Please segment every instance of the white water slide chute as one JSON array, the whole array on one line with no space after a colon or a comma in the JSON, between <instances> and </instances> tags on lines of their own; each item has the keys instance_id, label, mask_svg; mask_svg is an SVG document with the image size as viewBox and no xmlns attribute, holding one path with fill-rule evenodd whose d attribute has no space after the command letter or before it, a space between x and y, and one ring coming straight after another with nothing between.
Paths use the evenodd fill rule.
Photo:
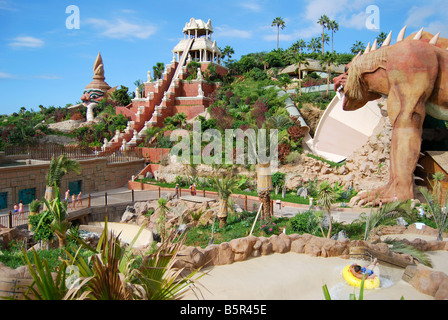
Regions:
<instances>
[{"instance_id":1,"label":"white water slide chute","mask_svg":"<svg viewBox=\"0 0 448 320\"><path fill-rule=\"evenodd\" d=\"M344 160L352 154L356 150L364 145L373 133L381 118L381 111L378 105L378 100L368 102L365 106L357 110L351 111L345 111L342 107L342 100L336 95L330 103L323 114L316 129L313 139L304 139L305 143L314 154L334 162L340 162Z\"/></svg>"}]
</instances>

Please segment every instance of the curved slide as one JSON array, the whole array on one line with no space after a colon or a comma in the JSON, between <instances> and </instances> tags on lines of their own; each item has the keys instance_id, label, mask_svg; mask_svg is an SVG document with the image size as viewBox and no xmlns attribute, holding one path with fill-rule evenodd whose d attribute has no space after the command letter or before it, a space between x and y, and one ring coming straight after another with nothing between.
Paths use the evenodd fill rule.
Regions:
<instances>
[{"instance_id":1,"label":"curved slide","mask_svg":"<svg viewBox=\"0 0 448 320\"><path fill-rule=\"evenodd\" d=\"M364 145L373 133L381 118L381 113L378 100L368 102L364 107L354 111L343 111L342 106L343 100L336 95L326 109L319 122L313 139L306 142L309 148L317 155L334 162L339 162L344 160L352 154L357 149Z\"/></svg>"}]
</instances>

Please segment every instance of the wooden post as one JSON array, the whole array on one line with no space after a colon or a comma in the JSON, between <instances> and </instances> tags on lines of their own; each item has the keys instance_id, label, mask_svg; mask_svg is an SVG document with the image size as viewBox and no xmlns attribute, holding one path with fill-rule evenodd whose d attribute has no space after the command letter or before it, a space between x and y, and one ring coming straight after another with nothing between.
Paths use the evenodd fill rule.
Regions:
<instances>
[{"instance_id":1,"label":"wooden post","mask_svg":"<svg viewBox=\"0 0 448 320\"><path fill-rule=\"evenodd\" d=\"M179 187L179 197L181 197L182 189L183 188Z\"/></svg>"},{"instance_id":2,"label":"wooden post","mask_svg":"<svg viewBox=\"0 0 448 320\"><path fill-rule=\"evenodd\" d=\"M131 189L132 202L136 201L135 200L134 191L134 189Z\"/></svg>"},{"instance_id":3,"label":"wooden post","mask_svg":"<svg viewBox=\"0 0 448 320\"><path fill-rule=\"evenodd\" d=\"M105 205L107 208L107 192L105 192Z\"/></svg>"},{"instance_id":4,"label":"wooden post","mask_svg":"<svg viewBox=\"0 0 448 320\"><path fill-rule=\"evenodd\" d=\"M161 189L162 188L158 187L158 196L160 199L161 195Z\"/></svg>"},{"instance_id":5,"label":"wooden post","mask_svg":"<svg viewBox=\"0 0 448 320\"><path fill-rule=\"evenodd\" d=\"M12 228L13 227L12 224L12 213L13 212L9 211L8 218L8 228Z\"/></svg>"},{"instance_id":6,"label":"wooden post","mask_svg":"<svg viewBox=\"0 0 448 320\"><path fill-rule=\"evenodd\" d=\"M271 198L271 209L270 207L271 211L271 216L275 215L274 214L273 210L274 211L273 201Z\"/></svg>"},{"instance_id":7,"label":"wooden post","mask_svg":"<svg viewBox=\"0 0 448 320\"><path fill-rule=\"evenodd\" d=\"M244 197L244 211L247 211L247 193Z\"/></svg>"},{"instance_id":8,"label":"wooden post","mask_svg":"<svg viewBox=\"0 0 448 320\"><path fill-rule=\"evenodd\" d=\"M88 206L90 209L91 203L91 194L89 194L88 197Z\"/></svg>"},{"instance_id":9,"label":"wooden post","mask_svg":"<svg viewBox=\"0 0 448 320\"><path fill-rule=\"evenodd\" d=\"M203 190L203 197L205 197L205 187Z\"/></svg>"}]
</instances>

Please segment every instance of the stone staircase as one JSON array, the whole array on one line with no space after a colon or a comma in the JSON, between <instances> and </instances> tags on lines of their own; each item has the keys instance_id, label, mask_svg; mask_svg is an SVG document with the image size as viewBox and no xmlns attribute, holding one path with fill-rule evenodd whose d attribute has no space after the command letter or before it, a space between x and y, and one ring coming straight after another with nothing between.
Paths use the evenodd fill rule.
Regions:
<instances>
[{"instance_id":1,"label":"stone staircase","mask_svg":"<svg viewBox=\"0 0 448 320\"><path fill-rule=\"evenodd\" d=\"M113 138L109 142L105 138L102 150L112 152L120 149L124 151L131 147L135 147L146 138L146 130L151 127L156 126L162 126L165 118L172 115L175 102L175 97L180 95L179 84L185 74L186 64L190 49L195 39L190 39L187 43L179 62L174 59L171 64L167 65L160 80L145 83L145 91L148 93L146 98L142 97L137 93L135 98L131 104L125 107L117 107L117 114L123 114L131 119L127 124L127 128L123 131L117 130Z\"/></svg>"}]
</instances>

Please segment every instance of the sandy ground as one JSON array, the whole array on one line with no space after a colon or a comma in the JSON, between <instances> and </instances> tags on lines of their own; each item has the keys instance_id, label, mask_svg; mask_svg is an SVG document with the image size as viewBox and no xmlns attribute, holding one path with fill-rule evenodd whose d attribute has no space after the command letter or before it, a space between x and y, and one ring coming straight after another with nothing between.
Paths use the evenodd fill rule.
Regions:
<instances>
[{"instance_id":1,"label":"sandy ground","mask_svg":"<svg viewBox=\"0 0 448 320\"><path fill-rule=\"evenodd\" d=\"M305 254L288 253L284 254L275 254L253 258L243 262L238 262L228 265L212 267L203 270L206 274L199 281L203 287L199 286L202 296L197 297L191 292L184 299L191 300L289 300L324 300L322 285L327 284L332 300L349 300L349 293L355 293L358 298L359 289L348 285L342 275L343 267L354 262L365 265L366 261L351 259L312 257ZM434 300L431 296L421 293L402 279L404 269L378 265L375 271L380 275L381 284L379 288L364 291L364 300L398 300L402 297L406 300ZM433 269L448 273L448 251L443 251L427 252L433 263Z\"/></svg>"}]
</instances>

